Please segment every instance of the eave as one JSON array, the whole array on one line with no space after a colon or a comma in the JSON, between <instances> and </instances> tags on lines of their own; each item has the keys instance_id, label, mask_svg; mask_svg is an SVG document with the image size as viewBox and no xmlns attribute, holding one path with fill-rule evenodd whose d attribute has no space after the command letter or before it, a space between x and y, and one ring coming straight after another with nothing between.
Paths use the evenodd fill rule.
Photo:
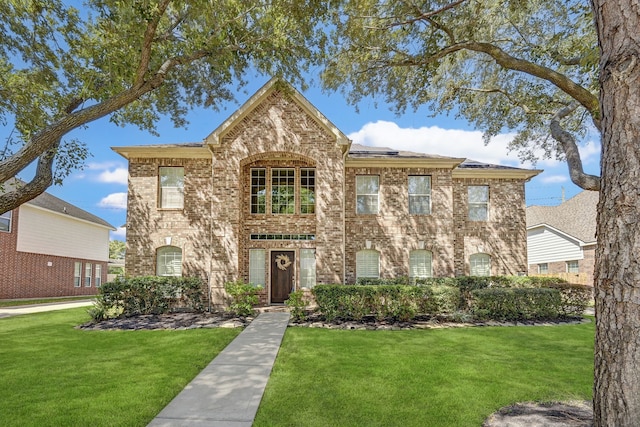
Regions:
<instances>
[{"instance_id":1,"label":"eave","mask_svg":"<svg viewBox=\"0 0 640 427\"><path fill-rule=\"evenodd\" d=\"M477 178L486 179L518 179L527 181L543 172L542 170L515 169L477 169L457 168L452 171L452 178L457 179L479 179Z\"/></svg>"},{"instance_id":2,"label":"eave","mask_svg":"<svg viewBox=\"0 0 640 427\"><path fill-rule=\"evenodd\" d=\"M189 159L210 158L211 154L209 150L206 146L182 146L178 145L161 146L157 145L151 146L133 146L111 147L111 149L128 160L134 158L172 158Z\"/></svg>"}]
</instances>

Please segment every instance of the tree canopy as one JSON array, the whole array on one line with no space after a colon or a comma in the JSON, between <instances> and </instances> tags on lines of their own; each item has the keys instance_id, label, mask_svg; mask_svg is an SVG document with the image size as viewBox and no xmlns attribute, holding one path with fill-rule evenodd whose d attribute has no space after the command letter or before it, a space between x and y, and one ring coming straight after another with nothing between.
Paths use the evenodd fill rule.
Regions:
<instances>
[{"instance_id":1,"label":"tree canopy","mask_svg":"<svg viewBox=\"0 0 640 427\"><path fill-rule=\"evenodd\" d=\"M133 124L152 133L159 118L168 116L176 126L185 126L185 115L192 106L216 108L234 96L234 84L242 85L250 72L281 76L292 82L302 83L303 61L313 58L315 46L322 46L325 30L320 24L330 11L330 3L318 0L274 0L267 2L256 0L88 0L80 11L63 0L33 1L10 0L0 5L0 123L11 131L0 151L0 183L15 176L32 162L37 161L37 173L26 185L0 197L0 211L5 212L38 195L54 182L59 182L75 167L81 165L87 155L86 141L64 139L67 132L105 116L119 125Z\"/></svg>"},{"instance_id":2,"label":"tree canopy","mask_svg":"<svg viewBox=\"0 0 640 427\"><path fill-rule=\"evenodd\" d=\"M381 96L400 111L428 104L434 113L454 112L485 132L486 140L506 130L518 132L509 147L517 152L522 160L535 160L539 157L565 159L569 162L572 181L586 189L598 189L600 179L583 173L576 142L591 130L600 128L597 39L590 4L579 0L462 0L398 1L376 0L352 0L345 3L344 14L336 15L331 56L323 76L325 87L343 90L354 104L368 96Z\"/></svg>"}]
</instances>

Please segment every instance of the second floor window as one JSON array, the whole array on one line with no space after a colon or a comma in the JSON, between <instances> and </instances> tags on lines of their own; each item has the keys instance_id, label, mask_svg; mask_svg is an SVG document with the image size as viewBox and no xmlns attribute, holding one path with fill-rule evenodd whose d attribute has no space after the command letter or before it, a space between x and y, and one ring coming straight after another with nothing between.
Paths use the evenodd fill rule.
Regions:
<instances>
[{"instance_id":1,"label":"second floor window","mask_svg":"<svg viewBox=\"0 0 640 427\"><path fill-rule=\"evenodd\" d=\"M409 176L408 182L409 204L409 214L426 215L431 213L431 176Z\"/></svg>"},{"instance_id":2,"label":"second floor window","mask_svg":"<svg viewBox=\"0 0 640 427\"><path fill-rule=\"evenodd\" d=\"M251 213L258 213L262 214L266 213L266 169L251 169L251 198L250 202L251 206Z\"/></svg>"},{"instance_id":3,"label":"second floor window","mask_svg":"<svg viewBox=\"0 0 640 427\"><path fill-rule=\"evenodd\" d=\"M167 209L182 209L184 204L184 167L159 167L160 201L159 207Z\"/></svg>"},{"instance_id":4,"label":"second floor window","mask_svg":"<svg viewBox=\"0 0 640 427\"><path fill-rule=\"evenodd\" d=\"M468 186L468 219L472 221L487 221L489 211L488 207L489 201L489 186Z\"/></svg>"},{"instance_id":5,"label":"second floor window","mask_svg":"<svg viewBox=\"0 0 640 427\"><path fill-rule=\"evenodd\" d=\"M271 187L272 205L272 214L291 214L295 213L295 169L272 169Z\"/></svg>"},{"instance_id":6,"label":"second floor window","mask_svg":"<svg viewBox=\"0 0 640 427\"><path fill-rule=\"evenodd\" d=\"M12 210L0 215L0 231L3 232L11 232L11 230Z\"/></svg>"},{"instance_id":7,"label":"second floor window","mask_svg":"<svg viewBox=\"0 0 640 427\"><path fill-rule=\"evenodd\" d=\"M356 214L377 214L379 210L379 176L375 175L360 175L356 177Z\"/></svg>"},{"instance_id":8,"label":"second floor window","mask_svg":"<svg viewBox=\"0 0 640 427\"><path fill-rule=\"evenodd\" d=\"M315 213L315 169L301 169L300 190L300 214L311 214Z\"/></svg>"}]
</instances>

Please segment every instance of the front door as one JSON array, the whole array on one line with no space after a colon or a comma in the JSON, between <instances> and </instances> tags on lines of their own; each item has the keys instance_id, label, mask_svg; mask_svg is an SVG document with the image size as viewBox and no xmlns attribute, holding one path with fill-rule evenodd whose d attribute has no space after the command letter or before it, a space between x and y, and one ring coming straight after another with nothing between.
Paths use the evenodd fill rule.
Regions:
<instances>
[{"instance_id":1,"label":"front door","mask_svg":"<svg viewBox=\"0 0 640 427\"><path fill-rule=\"evenodd\" d=\"M271 303L283 303L288 297L294 286L294 277L295 255L295 251L271 251Z\"/></svg>"}]
</instances>

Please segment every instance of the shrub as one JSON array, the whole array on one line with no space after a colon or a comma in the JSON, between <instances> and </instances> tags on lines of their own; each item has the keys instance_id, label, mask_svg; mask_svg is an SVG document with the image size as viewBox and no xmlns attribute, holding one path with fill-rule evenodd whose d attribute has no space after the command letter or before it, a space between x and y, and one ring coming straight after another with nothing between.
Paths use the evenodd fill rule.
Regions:
<instances>
[{"instance_id":1,"label":"shrub","mask_svg":"<svg viewBox=\"0 0 640 427\"><path fill-rule=\"evenodd\" d=\"M434 316L436 315L451 314L457 311L460 303L460 291L458 287L444 284L420 286L423 290L422 304L419 310L424 314Z\"/></svg>"},{"instance_id":2,"label":"shrub","mask_svg":"<svg viewBox=\"0 0 640 427\"><path fill-rule=\"evenodd\" d=\"M410 285L410 279L405 276L400 276L395 278L365 278L361 277L356 280L356 285L369 286L381 286L404 285Z\"/></svg>"},{"instance_id":3,"label":"shrub","mask_svg":"<svg viewBox=\"0 0 640 427\"><path fill-rule=\"evenodd\" d=\"M291 315L295 321L302 321L306 319L306 313L305 309L307 305L306 301L304 299L304 292L299 290L290 293L288 298L285 303L290 309Z\"/></svg>"},{"instance_id":4,"label":"shrub","mask_svg":"<svg viewBox=\"0 0 640 427\"><path fill-rule=\"evenodd\" d=\"M143 277L120 277L113 281L101 285L94 307L88 312L96 322L119 315L130 316L145 314L160 314L181 308L185 308L195 311L203 311L203 300L202 281L198 278L176 277L142 276Z\"/></svg>"},{"instance_id":5,"label":"shrub","mask_svg":"<svg viewBox=\"0 0 640 427\"><path fill-rule=\"evenodd\" d=\"M556 289L544 288L486 288L471 291L472 297L472 313L479 318L513 321L522 320L537 320L558 318L561 311L562 303L560 291Z\"/></svg>"},{"instance_id":6,"label":"shrub","mask_svg":"<svg viewBox=\"0 0 640 427\"><path fill-rule=\"evenodd\" d=\"M564 316L573 317L580 317L583 313L593 298L593 288L589 286L576 284L572 284L564 282L548 283L548 286L553 289L556 289L560 291L562 303L561 312Z\"/></svg>"},{"instance_id":7,"label":"shrub","mask_svg":"<svg viewBox=\"0 0 640 427\"><path fill-rule=\"evenodd\" d=\"M259 301L258 293L262 290L262 287L244 283L243 279L225 283L225 289L231 298L231 301L227 310L229 312L237 316L248 316L254 314L254 307Z\"/></svg>"}]
</instances>

